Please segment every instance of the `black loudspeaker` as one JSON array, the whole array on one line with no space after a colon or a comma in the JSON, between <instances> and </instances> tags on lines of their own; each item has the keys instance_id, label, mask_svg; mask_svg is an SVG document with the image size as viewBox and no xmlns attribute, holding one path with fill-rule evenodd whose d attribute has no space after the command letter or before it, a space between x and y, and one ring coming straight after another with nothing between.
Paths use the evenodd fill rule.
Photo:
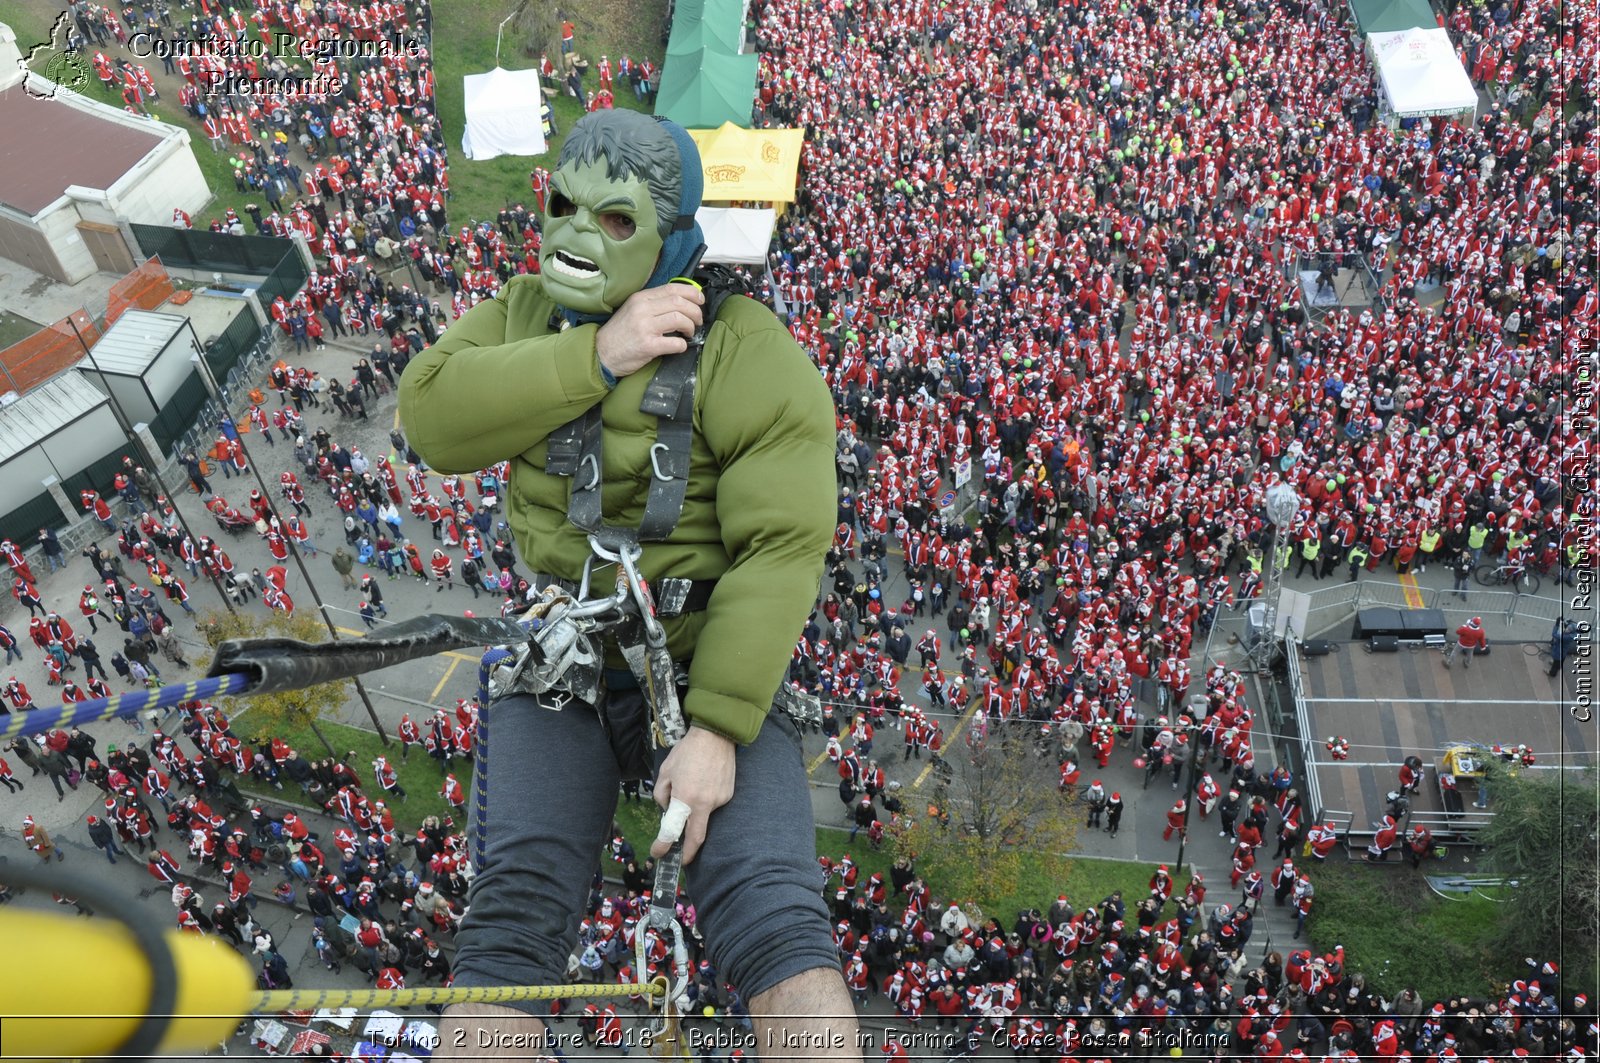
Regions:
<instances>
[{"instance_id":1,"label":"black loudspeaker","mask_svg":"<svg viewBox=\"0 0 1600 1063\"><path fill-rule=\"evenodd\" d=\"M1374 607L1362 609L1358 612L1352 635L1353 639L1369 639L1375 636L1388 635L1403 636L1406 631L1402 610L1390 607Z\"/></svg>"},{"instance_id":2,"label":"black loudspeaker","mask_svg":"<svg viewBox=\"0 0 1600 1063\"><path fill-rule=\"evenodd\" d=\"M1332 643L1325 639L1306 640L1301 645L1302 650L1306 657L1318 657L1326 655L1332 652Z\"/></svg>"},{"instance_id":3,"label":"black loudspeaker","mask_svg":"<svg viewBox=\"0 0 1600 1063\"><path fill-rule=\"evenodd\" d=\"M1367 647L1370 652L1380 653L1396 653L1399 648L1399 640L1397 636L1391 635L1375 635L1368 640Z\"/></svg>"}]
</instances>

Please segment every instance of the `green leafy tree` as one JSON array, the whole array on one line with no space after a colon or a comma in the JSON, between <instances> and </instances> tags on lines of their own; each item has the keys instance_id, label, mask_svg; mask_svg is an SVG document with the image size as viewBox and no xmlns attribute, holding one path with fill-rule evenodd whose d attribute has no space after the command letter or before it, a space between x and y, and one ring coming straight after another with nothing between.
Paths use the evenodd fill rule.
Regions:
<instances>
[{"instance_id":1,"label":"green leafy tree","mask_svg":"<svg viewBox=\"0 0 1600 1063\"><path fill-rule=\"evenodd\" d=\"M293 728L309 728L324 745L330 755L339 755L316 725L327 713L344 705L353 687L349 680L338 680L301 689L220 699L219 704L230 717L250 709L253 721ZM274 611L266 615L210 612L199 623L199 630L213 651L225 640L277 637L315 643L327 641L327 630L312 614L304 612L291 614ZM201 666L209 669L211 656Z\"/></svg>"},{"instance_id":2,"label":"green leafy tree","mask_svg":"<svg viewBox=\"0 0 1600 1063\"><path fill-rule=\"evenodd\" d=\"M1596 957L1600 949L1600 806L1600 777L1595 770L1519 770L1491 757L1487 780L1493 817L1480 834L1485 864L1514 883L1496 944L1518 956L1555 960L1563 969L1563 987L1595 993Z\"/></svg>"},{"instance_id":3,"label":"green leafy tree","mask_svg":"<svg viewBox=\"0 0 1600 1063\"><path fill-rule=\"evenodd\" d=\"M1067 862L1061 855L1074 845L1077 821L1064 797L1057 795L1057 765L1035 747L1030 726L998 728L980 745L971 748L963 742L946 745L953 769L950 781L939 788L924 810L915 809L891 832L895 854L916 860L919 871L952 897L1000 897L1015 894L1026 864L1049 879L1059 880L1066 874ZM1030 862L1023 859L1029 851L1036 855Z\"/></svg>"}]
</instances>

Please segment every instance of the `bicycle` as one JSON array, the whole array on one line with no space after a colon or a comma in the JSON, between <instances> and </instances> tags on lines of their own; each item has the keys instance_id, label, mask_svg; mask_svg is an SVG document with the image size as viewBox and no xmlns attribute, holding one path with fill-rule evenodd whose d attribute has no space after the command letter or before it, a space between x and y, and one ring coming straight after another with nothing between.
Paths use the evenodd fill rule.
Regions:
<instances>
[{"instance_id":1,"label":"bicycle","mask_svg":"<svg viewBox=\"0 0 1600 1063\"><path fill-rule=\"evenodd\" d=\"M1488 587L1509 587L1513 593L1537 594L1541 584L1540 577L1525 564L1495 564L1487 561L1475 570L1474 577L1480 585Z\"/></svg>"},{"instance_id":2,"label":"bicycle","mask_svg":"<svg viewBox=\"0 0 1600 1063\"><path fill-rule=\"evenodd\" d=\"M1535 657L1551 676L1555 675L1559 670L1551 671L1556 663L1549 646L1542 643L1524 643L1523 648L1524 656Z\"/></svg>"}]
</instances>

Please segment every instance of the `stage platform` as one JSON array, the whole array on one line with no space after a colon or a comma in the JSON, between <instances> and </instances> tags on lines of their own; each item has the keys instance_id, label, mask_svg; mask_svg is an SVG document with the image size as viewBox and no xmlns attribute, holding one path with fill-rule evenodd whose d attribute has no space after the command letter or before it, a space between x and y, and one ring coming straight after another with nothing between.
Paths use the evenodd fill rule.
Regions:
<instances>
[{"instance_id":1,"label":"stage platform","mask_svg":"<svg viewBox=\"0 0 1600 1063\"><path fill-rule=\"evenodd\" d=\"M1497 642L1489 656L1475 658L1464 668L1460 657L1447 669L1438 649L1403 647L1396 653L1368 653L1360 642L1337 642L1338 652L1310 658L1296 649L1290 676L1311 774L1308 803L1349 832L1351 845L1366 843L1386 808L1385 794L1398 787L1398 769L1406 755L1419 755L1428 767L1425 783L1412 800L1412 820L1427 823L1439 836L1461 840L1493 810L1492 794L1486 812L1473 809L1473 788L1462 786L1465 806L1460 814L1447 816L1438 782L1439 762L1445 749L1455 743L1530 747L1537 756L1535 770L1588 765L1597 762L1591 727L1573 720L1562 697L1561 678L1547 676L1547 663L1536 654L1542 643ZM1334 761L1325 746L1328 738L1341 735L1351 743L1349 760Z\"/></svg>"}]
</instances>

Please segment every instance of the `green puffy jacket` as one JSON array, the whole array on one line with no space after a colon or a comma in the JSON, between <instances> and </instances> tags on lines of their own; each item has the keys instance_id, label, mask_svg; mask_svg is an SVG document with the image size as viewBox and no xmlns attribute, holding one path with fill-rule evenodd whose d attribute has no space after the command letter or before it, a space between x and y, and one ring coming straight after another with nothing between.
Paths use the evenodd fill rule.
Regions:
<instances>
[{"instance_id":1,"label":"green puffy jacket","mask_svg":"<svg viewBox=\"0 0 1600 1063\"><path fill-rule=\"evenodd\" d=\"M815 599L835 517L835 422L829 392L814 365L772 313L756 301L736 296L724 302L700 356L690 476L682 515L668 542L645 544L641 568L647 579L675 577L719 581L706 611L664 621L674 658L693 658L685 710L692 722L745 744L755 739L786 670L799 631ZM549 324L554 307L537 275L512 278L496 298L479 304L408 365L400 385L400 409L408 441L433 468L445 473L468 473L509 458L509 520L522 556L534 570L576 580L589 553L586 536L565 518L571 480L544 473L547 435L601 400L604 427L602 505L607 524L638 527L651 474L648 452L656 437L657 419L638 410L653 369L637 371L608 392L595 355L596 324L555 332Z\"/></svg>"}]
</instances>

